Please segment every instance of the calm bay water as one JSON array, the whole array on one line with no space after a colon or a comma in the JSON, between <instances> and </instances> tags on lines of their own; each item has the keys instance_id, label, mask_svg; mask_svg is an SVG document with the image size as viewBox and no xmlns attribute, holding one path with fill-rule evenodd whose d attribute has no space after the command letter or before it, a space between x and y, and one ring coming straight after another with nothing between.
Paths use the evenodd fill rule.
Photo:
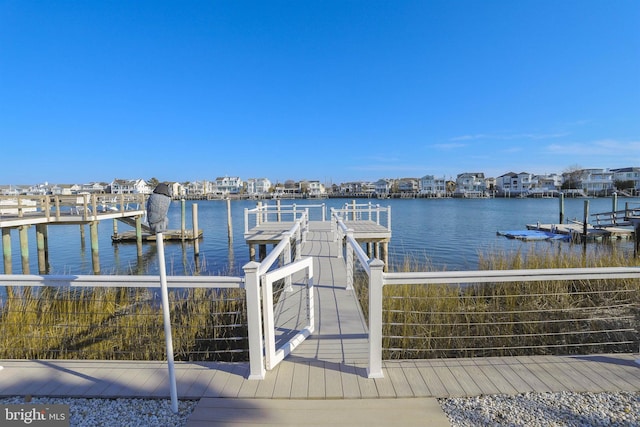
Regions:
<instances>
[{"instance_id":1,"label":"calm bay water","mask_svg":"<svg viewBox=\"0 0 640 427\"><path fill-rule=\"evenodd\" d=\"M357 200L358 203L370 203L391 206L392 236L390 247L390 263L400 263L407 256L435 267L449 270L478 269L478 253L544 250L556 245L563 245L569 248L582 247L568 242L523 242L496 235L497 231L523 230L527 224L544 223L557 223L559 218L559 199L519 199L423 199ZM229 275L242 274L241 267L249 261L248 247L243 239L244 227L244 209L255 207L256 201L232 201L233 245L228 243L226 201L187 201L186 206L186 227L191 230L191 204L197 202L199 227L205 235L200 242L200 273L207 275ZM101 221L99 228L99 249L102 274L157 274L157 255L154 244L144 244L142 258L138 259L135 243L112 244L113 221ZM92 274L91 252L88 226L82 242L79 226L49 226L49 254L50 274ZM165 250L168 275L192 275L196 270L192 243L170 242L166 241ZM565 218L582 220L585 199L565 199ZM22 273L18 231L12 230L13 273ZM38 273L35 228L29 230L30 273ZM589 199L589 213L612 211L612 200L608 198ZM179 229L181 225L181 202L173 202L169 212L169 228ZM348 199L327 199L295 202L298 206L324 203L329 207L342 208ZM620 198L617 209L623 209L625 203L639 204L640 199ZM623 240L613 244L633 252L633 242ZM119 232L130 228L126 224L118 223ZM595 250L603 245L589 244L589 250ZM282 205L293 205L294 201L283 200Z\"/></svg>"}]
</instances>

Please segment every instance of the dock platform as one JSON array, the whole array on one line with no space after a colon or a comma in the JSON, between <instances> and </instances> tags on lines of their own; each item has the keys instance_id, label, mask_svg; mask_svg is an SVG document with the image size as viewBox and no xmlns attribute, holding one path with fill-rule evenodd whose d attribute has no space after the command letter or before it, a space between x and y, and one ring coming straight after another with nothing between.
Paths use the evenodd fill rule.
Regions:
<instances>
[{"instance_id":1,"label":"dock platform","mask_svg":"<svg viewBox=\"0 0 640 427\"><path fill-rule=\"evenodd\" d=\"M587 230L587 239L600 239L604 238L617 239L633 239L635 234L633 228L619 227L595 227L588 223ZM529 230L538 230L550 233L572 236L582 236L584 232L584 226L580 223L567 223L565 224L527 224L526 227Z\"/></svg>"},{"instance_id":2,"label":"dock platform","mask_svg":"<svg viewBox=\"0 0 640 427\"><path fill-rule=\"evenodd\" d=\"M220 425L360 425L447 426L451 425L435 398L466 397L498 394L513 395L532 392L581 392L640 391L640 367L635 354L606 354L575 356L532 356L383 361L384 378L366 378L368 335L367 323L354 292L346 289L346 267L344 259L335 256L338 249L329 223L311 222L307 238L301 249L303 256L314 256L315 331L286 358L266 374L263 380L249 380L249 363L201 362L176 362L175 369L179 399L198 399L199 403L187 422L189 427ZM170 392L166 362L154 361L25 360L0 360L0 396L36 396L98 398L168 398Z\"/></svg>"}]
</instances>

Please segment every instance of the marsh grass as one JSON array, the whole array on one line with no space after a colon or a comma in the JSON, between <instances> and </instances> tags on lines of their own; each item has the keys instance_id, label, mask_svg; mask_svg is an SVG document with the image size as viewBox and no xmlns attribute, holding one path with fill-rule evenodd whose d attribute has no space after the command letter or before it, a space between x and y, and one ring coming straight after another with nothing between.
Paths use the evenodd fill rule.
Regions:
<instances>
[{"instance_id":1,"label":"marsh grass","mask_svg":"<svg viewBox=\"0 0 640 427\"><path fill-rule=\"evenodd\" d=\"M40 289L12 288L0 309L0 358L74 359L135 360L165 360L166 356L162 312L158 290L139 288L109 288L77 289L45 287ZM248 351L244 294L241 290L211 290L196 288L169 292L175 360L218 360L229 361L246 360Z\"/></svg>"},{"instance_id":2,"label":"marsh grass","mask_svg":"<svg viewBox=\"0 0 640 427\"><path fill-rule=\"evenodd\" d=\"M449 285L407 285L385 286L383 292L383 357L388 359L549 354L577 354L611 352L637 352L640 339L639 331L640 319L640 286L637 280L585 280ZM577 253L559 253L555 251L525 254L496 253L480 258L480 270L626 266L637 266L637 260L623 252L609 251L591 256ZM421 265L414 259L407 259L398 271L433 271L430 266ZM367 285L365 276L356 281L363 309L367 313Z\"/></svg>"}]
</instances>

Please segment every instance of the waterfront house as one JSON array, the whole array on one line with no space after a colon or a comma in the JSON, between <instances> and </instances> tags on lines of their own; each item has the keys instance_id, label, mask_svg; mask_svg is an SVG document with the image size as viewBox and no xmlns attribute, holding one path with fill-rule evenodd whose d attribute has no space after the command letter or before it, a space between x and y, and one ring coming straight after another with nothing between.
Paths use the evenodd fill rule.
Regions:
<instances>
[{"instance_id":1,"label":"waterfront house","mask_svg":"<svg viewBox=\"0 0 640 427\"><path fill-rule=\"evenodd\" d=\"M596 196L605 196L612 193L614 191L613 180L613 173L607 169L594 168L592 169L580 169L578 176L579 187L587 196L591 195Z\"/></svg>"},{"instance_id":2,"label":"waterfront house","mask_svg":"<svg viewBox=\"0 0 640 427\"><path fill-rule=\"evenodd\" d=\"M640 167L628 167L624 168L612 169L614 185L617 183L621 184L625 183L629 183L629 189L632 195L637 195L640 191Z\"/></svg>"},{"instance_id":3,"label":"waterfront house","mask_svg":"<svg viewBox=\"0 0 640 427\"><path fill-rule=\"evenodd\" d=\"M548 174L544 175L535 175L532 183L532 187L529 193L532 196L547 196L554 195L561 189L562 183L562 176L557 174Z\"/></svg>"},{"instance_id":4,"label":"waterfront house","mask_svg":"<svg viewBox=\"0 0 640 427\"><path fill-rule=\"evenodd\" d=\"M109 183L99 182L89 182L91 183L83 184L81 185L80 192L89 193L93 194L96 193L102 193L106 192L107 188L109 187Z\"/></svg>"},{"instance_id":5,"label":"waterfront house","mask_svg":"<svg viewBox=\"0 0 640 427\"><path fill-rule=\"evenodd\" d=\"M71 195L80 193L82 188L80 185L74 184L58 184L51 186L50 191L51 195Z\"/></svg>"},{"instance_id":6,"label":"waterfront house","mask_svg":"<svg viewBox=\"0 0 640 427\"><path fill-rule=\"evenodd\" d=\"M510 172L500 176L496 180L496 187L499 193L508 197L511 196L518 196L527 195L535 185L536 181L533 174L526 172L516 173Z\"/></svg>"},{"instance_id":7,"label":"waterfront house","mask_svg":"<svg viewBox=\"0 0 640 427\"><path fill-rule=\"evenodd\" d=\"M304 181L303 186L304 192L308 197L313 198L324 198L327 193L324 185L320 181L314 180L316 181Z\"/></svg>"},{"instance_id":8,"label":"waterfront house","mask_svg":"<svg viewBox=\"0 0 640 427\"><path fill-rule=\"evenodd\" d=\"M216 192L223 195L234 194L240 194L242 191L244 185L242 180L238 177L231 177L225 176L223 177L217 177L215 182L216 188Z\"/></svg>"},{"instance_id":9,"label":"waterfront house","mask_svg":"<svg viewBox=\"0 0 640 427\"><path fill-rule=\"evenodd\" d=\"M388 196L391 190L393 181L389 179L378 179L374 184L374 190L376 194L380 197L381 196L383 197Z\"/></svg>"},{"instance_id":10,"label":"waterfront house","mask_svg":"<svg viewBox=\"0 0 640 427\"><path fill-rule=\"evenodd\" d=\"M456 190L455 194L460 197L484 197L487 190L484 173L478 172L472 173L462 173L457 175L456 180Z\"/></svg>"},{"instance_id":11,"label":"waterfront house","mask_svg":"<svg viewBox=\"0 0 640 427\"><path fill-rule=\"evenodd\" d=\"M446 196L446 177L437 178L433 175L426 175L419 179L419 193L424 196L433 197L442 197Z\"/></svg>"},{"instance_id":12,"label":"waterfront house","mask_svg":"<svg viewBox=\"0 0 640 427\"><path fill-rule=\"evenodd\" d=\"M270 192L272 185L271 181L267 178L249 178L246 182L246 191L248 195L257 196L266 195Z\"/></svg>"},{"instance_id":13,"label":"waterfront house","mask_svg":"<svg viewBox=\"0 0 640 427\"><path fill-rule=\"evenodd\" d=\"M114 179L111 184L111 194L151 194L152 190L153 190L145 180L141 179Z\"/></svg>"},{"instance_id":14,"label":"waterfront house","mask_svg":"<svg viewBox=\"0 0 640 427\"><path fill-rule=\"evenodd\" d=\"M398 192L402 194L417 194L419 191L419 180L414 178L403 178L398 181Z\"/></svg>"}]
</instances>

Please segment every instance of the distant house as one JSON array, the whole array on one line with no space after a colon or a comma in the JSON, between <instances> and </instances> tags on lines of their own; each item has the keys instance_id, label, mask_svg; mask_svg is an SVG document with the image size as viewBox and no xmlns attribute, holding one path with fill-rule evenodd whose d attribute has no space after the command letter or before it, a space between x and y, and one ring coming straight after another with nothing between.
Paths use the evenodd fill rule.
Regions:
<instances>
[{"instance_id":1,"label":"distant house","mask_svg":"<svg viewBox=\"0 0 640 427\"><path fill-rule=\"evenodd\" d=\"M534 181L531 192L532 195L541 194L553 194L557 192L561 189L562 183L562 176L557 174L547 174L545 175L537 175L534 177Z\"/></svg>"},{"instance_id":2,"label":"distant house","mask_svg":"<svg viewBox=\"0 0 640 427\"><path fill-rule=\"evenodd\" d=\"M403 178L398 181L398 191L401 193L418 193L419 187L418 179L412 178Z\"/></svg>"},{"instance_id":3,"label":"distant house","mask_svg":"<svg viewBox=\"0 0 640 427\"><path fill-rule=\"evenodd\" d=\"M614 184L617 182L631 182L632 186L631 188L636 195L640 192L640 167L625 167L627 168L612 169Z\"/></svg>"},{"instance_id":4,"label":"distant house","mask_svg":"<svg viewBox=\"0 0 640 427\"><path fill-rule=\"evenodd\" d=\"M151 194L152 189L145 180L141 179L130 180L126 179L114 179L111 184L111 194Z\"/></svg>"},{"instance_id":5,"label":"distant house","mask_svg":"<svg viewBox=\"0 0 640 427\"><path fill-rule=\"evenodd\" d=\"M71 195L80 193L82 188L80 185L74 184L58 184L51 186L50 191L52 195Z\"/></svg>"},{"instance_id":6,"label":"distant house","mask_svg":"<svg viewBox=\"0 0 640 427\"><path fill-rule=\"evenodd\" d=\"M375 184L367 181L353 181L349 182L343 183L340 186L340 193L344 194L365 195L372 195L376 190Z\"/></svg>"},{"instance_id":7,"label":"distant house","mask_svg":"<svg viewBox=\"0 0 640 427\"><path fill-rule=\"evenodd\" d=\"M252 195L264 195L268 194L272 186L272 184L270 180L266 178L249 178L246 182L246 186L247 194Z\"/></svg>"},{"instance_id":8,"label":"distant house","mask_svg":"<svg viewBox=\"0 0 640 427\"><path fill-rule=\"evenodd\" d=\"M438 178L433 175L426 175L419 179L419 193L422 195L431 196L442 197L446 195L446 177Z\"/></svg>"},{"instance_id":9,"label":"distant house","mask_svg":"<svg viewBox=\"0 0 640 427\"><path fill-rule=\"evenodd\" d=\"M464 197L475 197L484 196L487 191L484 173L462 173L457 175L456 180L456 195Z\"/></svg>"},{"instance_id":10,"label":"distant house","mask_svg":"<svg viewBox=\"0 0 640 427\"><path fill-rule=\"evenodd\" d=\"M215 182L216 186L216 192L223 195L228 194L240 194L243 188L243 181L238 177L231 177L226 176L222 177L217 177Z\"/></svg>"},{"instance_id":11,"label":"distant house","mask_svg":"<svg viewBox=\"0 0 640 427\"><path fill-rule=\"evenodd\" d=\"M181 190L184 196L192 199L205 198L210 194L214 194L216 191L216 187L214 183L210 181L205 180L201 181L196 181L190 182L185 184ZM174 197L178 197L178 193L173 192Z\"/></svg>"},{"instance_id":12,"label":"distant house","mask_svg":"<svg viewBox=\"0 0 640 427\"><path fill-rule=\"evenodd\" d=\"M594 168L592 169L584 169L580 170L578 176L579 188L587 195L601 196L609 194L614 191L613 180L613 173L607 169Z\"/></svg>"},{"instance_id":13,"label":"distant house","mask_svg":"<svg viewBox=\"0 0 640 427\"><path fill-rule=\"evenodd\" d=\"M325 197L327 193L324 185L315 179L314 181L306 181L305 185L306 187L306 193L308 197L315 198L321 198Z\"/></svg>"},{"instance_id":14,"label":"distant house","mask_svg":"<svg viewBox=\"0 0 640 427\"><path fill-rule=\"evenodd\" d=\"M526 195L535 185L534 175L527 172L516 173L510 172L501 176L496 179L496 188L502 195Z\"/></svg>"},{"instance_id":15,"label":"distant house","mask_svg":"<svg viewBox=\"0 0 640 427\"><path fill-rule=\"evenodd\" d=\"M107 188L109 187L109 183L97 182L92 182L87 184L83 184L81 187L81 192L94 193L102 193L106 192Z\"/></svg>"},{"instance_id":16,"label":"distant house","mask_svg":"<svg viewBox=\"0 0 640 427\"><path fill-rule=\"evenodd\" d=\"M393 185L393 181L389 179L378 179L374 184L375 193L379 196L384 196L388 195L391 191L392 185Z\"/></svg>"}]
</instances>

